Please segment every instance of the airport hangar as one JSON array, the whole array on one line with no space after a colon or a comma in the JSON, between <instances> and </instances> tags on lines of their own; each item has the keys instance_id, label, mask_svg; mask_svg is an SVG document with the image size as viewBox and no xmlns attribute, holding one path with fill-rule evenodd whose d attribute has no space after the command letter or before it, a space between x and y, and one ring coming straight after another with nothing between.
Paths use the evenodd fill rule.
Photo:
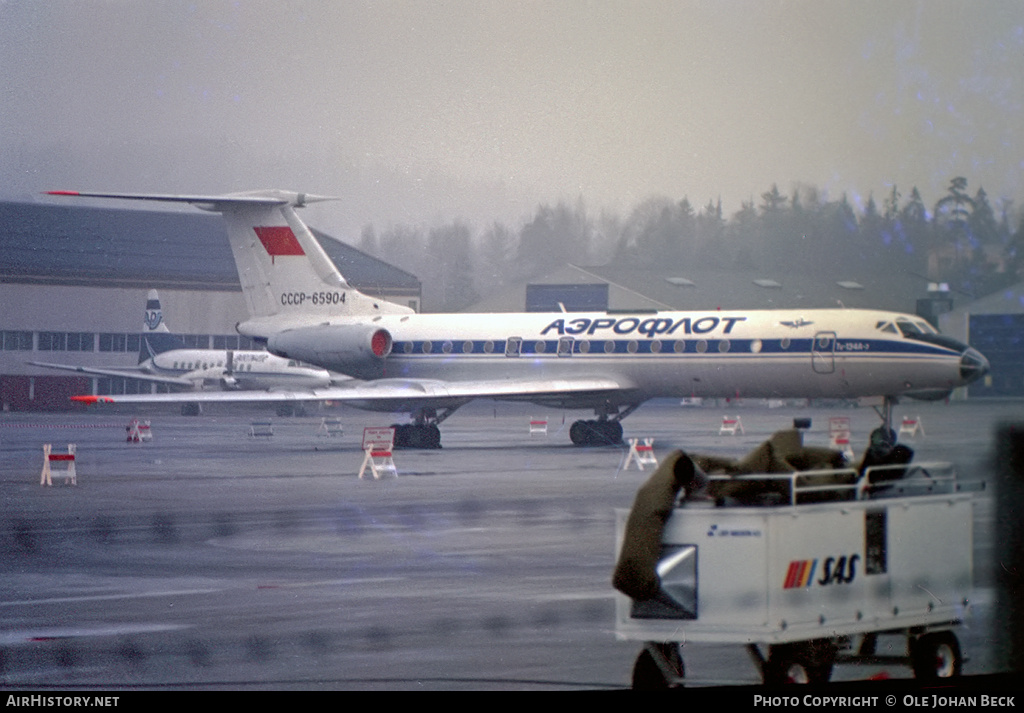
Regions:
<instances>
[{"instance_id":1,"label":"airport hangar","mask_svg":"<svg viewBox=\"0 0 1024 713\"><path fill-rule=\"evenodd\" d=\"M25 363L31 360L119 368L136 364L146 292L158 288L167 324L192 347L249 349L252 345L234 332L234 325L247 316L223 224L218 216L189 212L167 212L0 202L0 399L5 410L65 410L75 406L66 398L73 393L112 393L153 388L140 382L67 376ZM588 310L692 310L848 307L872 308L920 314L947 333L980 349L992 363L992 374L956 397L1024 397L1024 285L974 302L964 294L955 297L915 275L858 274L844 267L803 274L756 269L716 270L687 266L639 267L613 264L595 267L569 265L488 298L470 308L473 312ZM416 277L314 230L327 252L354 286L366 293L419 310L422 290Z\"/></svg>"},{"instance_id":2,"label":"airport hangar","mask_svg":"<svg viewBox=\"0 0 1024 713\"><path fill-rule=\"evenodd\" d=\"M25 202L0 202L0 400L3 410L61 411L81 408L68 400L71 394L147 392L154 387L141 381L77 376L25 363L39 361L105 368L129 368L137 365L147 293L157 288L166 324L192 348L254 349L249 340L236 334L233 326L248 317L223 221L220 216L192 211L173 212L70 206ZM351 284L362 292L420 310L422 285L413 275L314 230L314 234Z\"/></svg>"}]
</instances>

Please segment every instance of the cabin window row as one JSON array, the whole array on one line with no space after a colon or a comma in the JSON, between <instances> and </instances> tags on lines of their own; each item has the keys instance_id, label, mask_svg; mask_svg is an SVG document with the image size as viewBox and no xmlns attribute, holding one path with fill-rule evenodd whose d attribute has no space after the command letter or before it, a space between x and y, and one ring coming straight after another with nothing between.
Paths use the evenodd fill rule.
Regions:
<instances>
[{"instance_id":1,"label":"cabin window row","mask_svg":"<svg viewBox=\"0 0 1024 713\"><path fill-rule=\"evenodd\" d=\"M211 368L220 369L224 367L224 361L210 362L196 362L174 361L172 368L176 370L192 371L199 370L206 370ZM236 373L247 372L251 372L253 368L252 363L245 363L241 364L233 365L232 371Z\"/></svg>"},{"instance_id":2,"label":"cabin window row","mask_svg":"<svg viewBox=\"0 0 1024 713\"><path fill-rule=\"evenodd\" d=\"M460 342L448 340L440 342L425 341L406 341L395 345L395 353L414 354L552 354L567 355L571 353L579 354L620 353L676 353L717 351L721 353L743 350L758 354L763 348L762 340L744 340L735 344L730 340L675 340L671 341L653 340L646 341L634 340L624 341L608 340L521 340L514 338L505 342L489 340L483 341L468 340ZM789 338L778 341L779 349L788 350L792 346Z\"/></svg>"}]
</instances>

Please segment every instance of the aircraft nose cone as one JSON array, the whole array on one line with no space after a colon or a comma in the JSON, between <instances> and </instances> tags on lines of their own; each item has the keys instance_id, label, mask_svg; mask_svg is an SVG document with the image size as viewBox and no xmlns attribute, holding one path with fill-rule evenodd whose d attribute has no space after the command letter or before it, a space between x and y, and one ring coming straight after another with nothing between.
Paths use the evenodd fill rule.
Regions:
<instances>
[{"instance_id":1,"label":"aircraft nose cone","mask_svg":"<svg viewBox=\"0 0 1024 713\"><path fill-rule=\"evenodd\" d=\"M980 352L973 348L969 347L962 353L960 364L960 373L961 377L965 383L971 383L979 379L988 373L990 368L989 362Z\"/></svg>"}]
</instances>

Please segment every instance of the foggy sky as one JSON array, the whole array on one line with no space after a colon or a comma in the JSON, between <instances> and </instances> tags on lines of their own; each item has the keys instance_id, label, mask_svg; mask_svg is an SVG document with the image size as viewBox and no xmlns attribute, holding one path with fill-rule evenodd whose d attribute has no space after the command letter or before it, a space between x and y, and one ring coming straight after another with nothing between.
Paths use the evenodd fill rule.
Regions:
<instances>
[{"instance_id":1,"label":"foggy sky","mask_svg":"<svg viewBox=\"0 0 1024 713\"><path fill-rule=\"evenodd\" d=\"M967 176L971 194L983 185L998 212L1002 198L1024 205L1024 5L1019 0L699 1L323 1L0 0L0 197L26 197L48 189L220 192L276 187L340 196L342 201L308 209L309 222L355 242L361 226L465 220L479 226L498 218L516 224L540 203L582 198L591 212L606 207L623 213L650 196L686 197L697 207L720 197L727 216L777 183L784 194L803 183L862 203L872 191L879 206L895 183L905 198L916 184L929 206L943 194L952 176Z\"/></svg>"}]
</instances>

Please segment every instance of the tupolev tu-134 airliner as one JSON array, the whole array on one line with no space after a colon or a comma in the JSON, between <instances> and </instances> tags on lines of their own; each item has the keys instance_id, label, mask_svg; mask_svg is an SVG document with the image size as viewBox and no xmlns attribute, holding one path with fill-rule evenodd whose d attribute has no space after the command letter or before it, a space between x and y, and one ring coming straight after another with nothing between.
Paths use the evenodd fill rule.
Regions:
<instances>
[{"instance_id":1,"label":"tupolev tu-134 airliner","mask_svg":"<svg viewBox=\"0 0 1024 713\"><path fill-rule=\"evenodd\" d=\"M656 397L751 398L882 398L882 434L894 442L890 406L899 398L939 399L984 375L990 366L982 354L965 344L936 332L924 319L908 314L858 309L780 309L776 310L550 313L416 314L411 309L362 294L347 283L295 210L325 197L274 190L220 196L66 192L49 194L187 203L223 215L250 317L236 326L241 334L266 341L269 352L355 377L351 383L279 394L232 392L188 394L190 400L219 401L334 400L367 410L410 413L412 422L396 429L396 446L440 447L439 424L462 405L476 398L523 401L567 409L592 409L597 418L573 422L569 435L574 444L618 443L623 435L621 421L647 400ZM74 397L81 402L131 403L182 400L175 394Z\"/></svg>"}]
</instances>

